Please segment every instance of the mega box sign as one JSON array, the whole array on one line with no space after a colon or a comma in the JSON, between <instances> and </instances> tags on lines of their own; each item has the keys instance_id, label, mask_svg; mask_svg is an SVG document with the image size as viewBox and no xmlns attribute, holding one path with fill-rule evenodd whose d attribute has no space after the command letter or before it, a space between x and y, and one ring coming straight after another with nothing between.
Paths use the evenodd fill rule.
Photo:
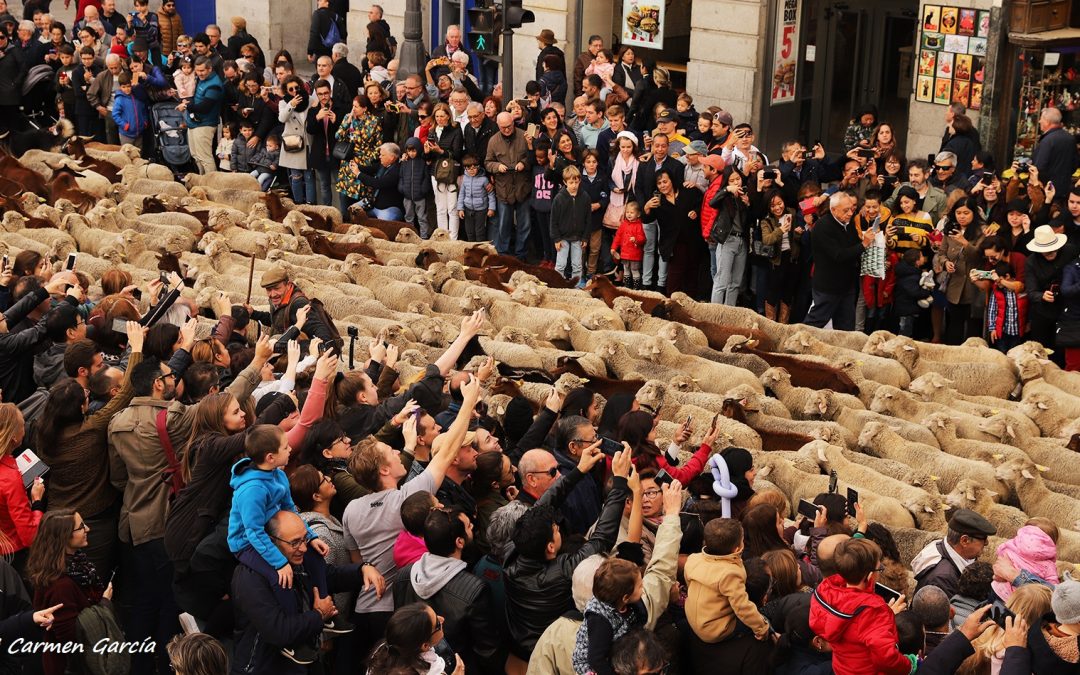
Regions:
<instances>
[{"instance_id":1,"label":"mega box sign","mask_svg":"<svg viewBox=\"0 0 1080 675\"><path fill-rule=\"evenodd\" d=\"M799 53L799 28L802 0L781 0L777 5L776 39L775 39L770 101L771 105L793 102L796 95L796 81Z\"/></svg>"}]
</instances>

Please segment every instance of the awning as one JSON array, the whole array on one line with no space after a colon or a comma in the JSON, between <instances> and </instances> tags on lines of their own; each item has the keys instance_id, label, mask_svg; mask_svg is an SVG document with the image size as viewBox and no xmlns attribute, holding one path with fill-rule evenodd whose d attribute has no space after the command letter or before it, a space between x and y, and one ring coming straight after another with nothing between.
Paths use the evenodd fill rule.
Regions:
<instances>
[{"instance_id":1,"label":"awning","mask_svg":"<svg viewBox=\"0 0 1080 675\"><path fill-rule=\"evenodd\" d=\"M1009 42L1019 46L1033 48L1047 48L1059 46L1074 45L1080 44L1080 28L1065 28L1056 30L1034 33L1022 33L1010 32L1008 36Z\"/></svg>"}]
</instances>

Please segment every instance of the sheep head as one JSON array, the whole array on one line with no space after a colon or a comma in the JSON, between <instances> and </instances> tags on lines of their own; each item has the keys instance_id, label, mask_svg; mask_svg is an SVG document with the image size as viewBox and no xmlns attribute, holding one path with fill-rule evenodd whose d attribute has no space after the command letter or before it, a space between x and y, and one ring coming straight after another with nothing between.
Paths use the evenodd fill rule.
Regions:
<instances>
[{"instance_id":1,"label":"sheep head","mask_svg":"<svg viewBox=\"0 0 1080 675\"><path fill-rule=\"evenodd\" d=\"M294 236L300 236L301 228L306 227L310 220L310 217L302 212L298 211L291 211L283 218L282 223ZM253 211L258 208L264 210L268 209L265 204L258 202L251 207Z\"/></svg>"},{"instance_id":2,"label":"sheep head","mask_svg":"<svg viewBox=\"0 0 1080 675\"><path fill-rule=\"evenodd\" d=\"M15 232L24 228L28 219L16 211L6 211L0 221L0 227L7 232Z\"/></svg>"},{"instance_id":3,"label":"sheep head","mask_svg":"<svg viewBox=\"0 0 1080 675\"><path fill-rule=\"evenodd\" d=\"M521 284L516 287L511 295L511 299L523 305L530 307L536 307L541 305L546 295L545 291L535 283L529 282Z\"/></svg>"},{"instance_id":4,"label":"sheep head","mask_svg":"<svg viewBox=\"0 0 1080 675\"><path fill-rule=\"evenodd\" d=\"M908 391L915 396L924 401L934 401L939 394L950 394L949 390L953 386L953 382L939 373L933 371L929 371L912 380L908 387Z\"/></svg>"},{"instance_id":5,"label":"sheep head","mask_svg":"<svg viewBox=\"0 0 1080 675\"><path fill-rule=\"evenodd\" d=\"M1020 381L1026 383L1032 380L1040 378L1044 376L1044 364L1049 361L1041 359L1031 354L1023 354L1015 360Z\"/></svg>"},{"instance_id":6,"label":"sheep head","mask_svg":"<svg viewBox=\"0 0 1080 675\"><path fill-rule=\"evenodd\" d=\"M229 227L238 225L237 224L230 210L224 209L214 208L210 210L207 225L210 229L216 232L220 232Z\"/></svg>"},{"instance_id":7,"label":"sheep head","mask_svg":"<svg viewBox=\"0 0 1080 675\"><path fill-rule=\"evenodd\" d=\"M428 241L449 241L450 237L449 232L440 228L436 228L431 234Z\"/></svg>"},{"instance_id":8,"label":"sheep head","mask_svg":"<svg viewBox=\"0 0 1080 675\"><path fill-rule=\"evenodd\" d=\"M1039 475L1040 471L1036 464L1030 461L1021 459L1012 459L998 466L995 470L995 475L998 480L1004 483L1012 485L1017 488L1021 482L1041 480Z\"/></svg>"},{"instance_id":9,"label":"sheep head","mask_svg":"<svg viewBox=\"0 0 1080 675\"><path fill-rule=\"evenodd\" d=\"M203 202L210 201L208 193L205 187L201 185L196 185L189 190L189 197L198 202Z\"/></svg>"},{"instance_id":10,"label":"sheep head","mask_svg":"<svg viewBox=\"0 0 1080 675\"><path fill-rule=\"evenodd\" d=\"M571 332L574 328L574 323L572 318L564 318L566 319L557 321L548 326L543 339L549 342L569 342Z\"/></svg>"},{"instance_id":11,"label":"sheep head","mask_svg":"<svg viewBox=\"0 0 1080 675\"><path fill-rule=\"evenodd\" d=\"M949 415L943 412L935 412L925 417L919 424L926 427L938 438L948 438L955 437L955 425Z\"/></svg>"},{"instance_id":12,"label":"sheep head","mask_svg":"<svg viewBox=\"0 0 1080 675\"><path fill-rule=\"evenodd\" d=\"M77 212L78 210L70 199L62 198L55 201L54 205L62 214L72 214Z\"/></svg>"},{"instance_id":13,"label":"sheep head","mask_svg":"<svg viewBox=\"0 0 1080 675\"><path fill-rule=\"evenodd\" d=\"M1024 354L1030 354L1042 359L1048 359L1050 354L1041 343L1033 341L1027 341L1011 349L1007 352L1007 356L1011 359L1015 361Z\"/></svg>"},{"instance_id":14,"label":"sheep head","mask_svg":"<svg viewBox=\"0 0 1080 675\"><path fill-rule=\"evenodd\" d=\"M663 403L666 397L666 386L661 380L649 380L635 393L635 400L641 405L646 406L653 410L659 410Z\"/></svg>"},{"instance_id":15,"label":"sheep head","mask_svg":"<svg viewBox=\"0 0 1080 675\"><path fill-rule=\"evenodd\" d=\"M620 330L624 328L623 324L618 319L607 312L598 310L584 315L581 320L582 325L591 330Z\"/></svg>"},{"instance_id":16,"label":"sheep head","mask_svg":"<svg viewBox=\"0 0 1080 675\"><path fill-rule=\"evenodd\" d=\"M575 389L586 387L589 381L587 378L583 378L571 373L563 373L554 384L555 389L560 395L564 397L571 391Z\"/></svg>"},{"instance_id":17,"label":"sheep head","mask_svg":"<svg viewBox=\"0 0 1080 675\"><path fill-rule=\"evenodd\" d=\"M682 352L690 352L698 345L690 338L685 325L677 322L667 322L664 326L657 331L656 336L660 339L670 342L676 349Z\"/></svg>"},{"instance_id":18,"label":"sheep head","mask_svg":"<svg viewBox=\"0 0 1080 675\"><path fill-rule=\"evenodd\" d=\"M900 390L889 385L881 385L876 391L871 401L870 410L878 413L891 415L896 408L902 393Z\"/></svg>"},{"instance_id":19,"label":"sheep head","mask_svg":"<svg viewBox=\"0 0 1080 675\"><path fill-rule=\"evenodd\" d=\"M1056 403L1047 395L1040 392L1029 394L1029 395L1022 400L1019 407L1021 412L1037 422L1039 418L1051 416L1056 412Z\"/></svg>"},{"instance_id":20,"label":"sheep head","mask_svg":"<svg viewBox=\"0 0 1080 675\"><path fill-rule=\"evenodd\" d=\"M123 183L113 183L110 189L106 194L118 202L123 201L129 193L129 186Z\"/></svg>"},{"instance_id":21,"label":"sheep head","mask_svg":"<svg viewBox=\"0 0 1080 675\"><path fill-rule=\"evenodd\" d=\"M415 320L409 323L409 327L416 336L418 341L423 344L438 347L446 345L447 343L444 330L438 321L432 318L426 317Z\"/></svg>"},{"instance_id":22,"label":"sheep head","mask_svg":"<svg viewBox=\"0 0 1080 675\"><path fill-rule=\"evenodd\" d=\"M698 384L698 380L686 374L678 374L671 377L669 381L669 385L673 390L686 393L693 392L700 392L701 388Z\"/></svg>"},{"instance_id":23,"label":"sheep head","mask_svg":"<svg viewBox=\"0 0 1080 675\"><path fill-rule=\"evenodd\" d=\"M833 391L826 389L821 390L816 390L809 396L802 412L804 416L829 420L834 420L839 412L840 407L836 400Z\"/></svg>"},{"instance_id":24,"label":"sheep head","mask_svg":"<svg viewBox=\"0 0 1080 675\"><path fill-rule=\"evenodd\" d=\"M784 340L781 346L781 351L796 353L804 353L811 349L814 345L815 339L807 330L797 330Z\"/></svg>"},{"instance_id":25,"label":"sheep head","mask_svg":"<svg viewBox=\"0 0 1080 675\"><path fill-rule=\"evenodd\" d=\"M509 285L514 287L529 282L539 285L543 285L538 278L522 270L517 270L511 274Z\"/></svg>"},{"instance_id":26,"label":"sheep head","mask_svg":"<svg viewBox=\"0 0 1080 675\"><path fill-rule=\"evenodd\" d=\"M640 302L625 296L620 296L615 298L612 308L628 326L645 318Z\"/></svg>"},{"instance_id":27,"label":"sheep head","mask_svg":"<svg viewBox=\"0 0 1080 675\"><path fill-rule=\"evenodd\" d=\"M947 505L951 508L965 508L984 512L990 505L994 497L999 496L996 491L984 487L969 479L963 479L957 483L953 490L945 498Z\"/></svg>"},{"instance_id":28,"label":"sheep head","mask_svg":"<svg viewBox=\"0 0 1080 675\"><path fill-rule=\"evenodd\" d=\"M421 245L425 242L416 231L410 228L401 228L395 237L395 242L416 244Z\"/></svg>"},{"instance_id":29,"label":"sheep head","mask_svg":"<svg viewBox=\"0 0 1080 675\"><path fill-rule=\"evenodd\" d=\"M1005 415L1000 413L980 421L977 426L979 430L997 439L1002 443L1011 444L1015 444L1016 438L1015 429L1011 420Z\"/></svg>"},{"instance_id":30,"label":"sheep head","mask_svg":"<svg viewBox=\"0 0 1080 675\"><path fill-rule=\"evenodd\" d=\"M884 435L892 431L886 425L881 422L875 421L871 421L864 426L857 440L857 446L862 449L870 450L874 450Z\"/></svg>"},{"instance_id":31,"label":"sheep head","mask_svg":"<svg viewBox=\"0 0 1080 675\"><path fill-rule=\"evenodd\" d=\"M732 353L741 351L746 348L757 348L758 341L749 336L735 335L731 335L726 341L723 347L723 351Z\"/></svg>"},{"instance_id":32,"label":"sheep head","mask_svg":"<svg viewBox=\"0 0 1080 675\"><path fill-rule=\"evenodd\" d=\"M65 259L69 253L77 252L75 241L69 237L59 237L54 240L50 249L51 258L59 259Z\"/></svg>"},{"instance_id":33,"label":"sheep head","mask_svg":"<svg viewBox=\"0 0 1080 675\"><path fill-rule=\"evenodd\" d=\"M771 367L762 373L759 378L764 388L771 389L779 385L790 385L791 377L789 372L784 367Z\"/></svg>"},{"instance_id":34,"label":"sheep head","mask_svg":"<svg viewBox=\"0 0 1080 675\"><path fill-rule=\"evenodd\" d=\"M817 425L809 431L811 436L837 448L846 447L846 442L841 431L834 427L823 425ZM752 400L755 404L762 400L759 394Z\"/></svg>"},{"instance_id":35,"label":"sheep head","mask_svg":"<svg viewBox=\"0 0 1080 675\"><path fill-rule=\"evenodd\" d=\"M668 363L680 356L678 352L670 342L656 336L652 336L645 339L638 351L639 356L644 359L657 363Z\"/></svg>"},{"instance_id":36,"label":"sheep head","mask_svg":"<svg viewBox=\"0 0 1080 675\"><path fill-rule=\"evenodd\" d=\"M879 350L885 343L896 337L888 331L882 330L877 330L869 335L861 351L867 354L878 355L882 355Z\"/></svg>"},{"instance_id":37,"label":"sheep head","mask_svg":"<svg viewBox=\"0 0 1080 675\"><path fill-rule=\"evenodd\" d=\"M525 345L535 349L539 346L536 334L514 326L504 326L496 335L494 339L511 343Z\"/></svg>"}]
</instances>

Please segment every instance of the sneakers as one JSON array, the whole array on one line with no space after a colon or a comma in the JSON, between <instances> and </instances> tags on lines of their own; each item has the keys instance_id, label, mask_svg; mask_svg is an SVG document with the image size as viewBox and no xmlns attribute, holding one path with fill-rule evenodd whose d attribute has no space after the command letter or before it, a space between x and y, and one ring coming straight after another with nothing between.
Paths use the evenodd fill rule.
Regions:
<instances>
[{"instance_id":1,"label":"sneakers","mask_svg":"<svg viewBox=\"0 0 1080 675\"><path fill-rule=\"evenodd\" d=\"M578 282L575 287L578 289L585 289L588 281L585 277L582 277Z\"/></svg>"},{"instance_id":2,"label":"sneakers","mask_svg":"<svg viewBox=\"0 0 1080 675\"><path fill-rule=\"evenodd\" d=\"M291 661L300 665L309 665L315 662L318 658L318 653L311 645L300 645L296 646L281 647L280 653Z\"/></svg>"},{"instance_id":3,"label":"sneakers","mask_svg":"<svg viewBox=\"0 0 1080 675\"><path fill-rule=\"evenodd\" d=\"M324 623L323 632L326 633L336 635L341 635L349 633L354 630L354 626L339 616L335 616L328 622Z\"/></svg>"}]
</instances>

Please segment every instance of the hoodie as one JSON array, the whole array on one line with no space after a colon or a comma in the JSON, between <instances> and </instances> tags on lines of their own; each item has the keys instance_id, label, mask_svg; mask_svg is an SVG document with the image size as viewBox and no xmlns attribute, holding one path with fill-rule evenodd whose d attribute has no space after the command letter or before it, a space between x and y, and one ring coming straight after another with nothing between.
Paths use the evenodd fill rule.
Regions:
<instances>
[{"instance_id":1,"label":"hoodie","mask_svg":"<svg viewBox=\"0 0 1080 675\"><path fill-rule=\"evenodd\" d=\"M254 548L264 560L275 570L283 567L289 562L273 543L264 528L274 514L281 510L297 511L291 496L290 486L285 473L281 469L265 470L257 468L251 458L244 458L233 464L230 485L233 490L232 504L230 509L227 539L231 553L237 554L246 548ZM318 537L307 527L308 534L313 539Z\"/></svg>"},{"instance_id":2,"label":"hoodie","mask_svg":"<svg viewBox=\"0 0 1080 675\"><path fill-rule=\"evenodd\" d=\"M1015 537L1006 541L997 548L996 555L1009 561L1018 569L1032 573L1055 586L1059 581L1056 565L1057 552L1056 545L1048 535L1037 527L1028 525L1020 528ZM999 581L995 579L992 583L993 590L1003 601L1007 601L1014 590L1011 583L1006 581Z\"/></svg>"},{"instance_id":3,"label":"hoodie","mask_svg":"<svg viewBox=\"0 0 1080 675\"><path fill-rule=\"evenodd\" d=\"M462 560L440 556L425 552L412 567L410 574L410 581L418 596L424 600L428 600L436 594L459 573L465 570L467 564Z\"/></svg>"},{"instance_id":4,"label":"hoodie","mask_svg":"<svg viewBox=\"0 0 1080 675\"><path fill-rule=\"evenodd\" d=\"M912 662L897 649L898 635L893 612L881 597L870 591L847 587L845 580L839 575L833 575L824 580L816 589L811 600L810 627L814 633L829 642L833 651L833 669L836 675L908 675L912 669Z\"/></svg>"},{"instance_id":5,"label":"hoodie","mask_svg":"<svg viewBox=\"0 0 1080 675\"><path fill-rule=\"evenodd\" d=\"M39 387L50 388L59 380L65 376L63 365L67 343L52 343L45 351L34 356L33 373L35 382Z\"/></svg>"}]
</instances>

